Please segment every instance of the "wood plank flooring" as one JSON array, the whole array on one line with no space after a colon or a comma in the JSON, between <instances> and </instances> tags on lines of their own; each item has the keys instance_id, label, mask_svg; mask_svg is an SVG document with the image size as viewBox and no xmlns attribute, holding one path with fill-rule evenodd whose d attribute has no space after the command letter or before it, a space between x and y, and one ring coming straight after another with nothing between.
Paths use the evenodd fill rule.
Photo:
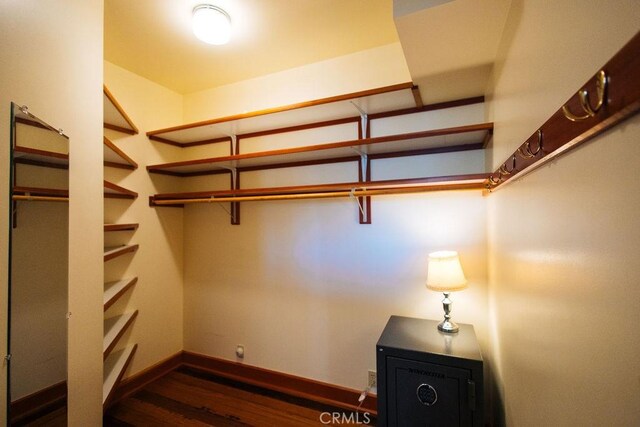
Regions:
<instances>
[{"instance_id":1,"label":"wood plank flooring","mask_svg":"<svg viewBox=\"0 0 640 427\"><path fill-rule=\"evenodd\" d=\"M230 380L202 371L186 367L181 367L148 385L131 396L119 402L107 412L104 418L104 426L271 426L285 427L290 426L345 425L375 425L375 420L372 415L355 414L348 411ZM340 423L331 423L334 413L338 413Z\"/></svg>"}]
</instances>

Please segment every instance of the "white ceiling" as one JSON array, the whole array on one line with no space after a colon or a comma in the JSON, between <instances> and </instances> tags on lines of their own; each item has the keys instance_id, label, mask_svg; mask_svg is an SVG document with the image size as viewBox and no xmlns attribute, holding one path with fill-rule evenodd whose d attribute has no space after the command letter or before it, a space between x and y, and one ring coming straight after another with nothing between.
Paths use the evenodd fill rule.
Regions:
<instances>
[{"instance_id":1,"label":"white ceiling","mask_svg":"<svg viewBox=\"0 0 640 427\"><path fill-rule=\"evenodd\" d=\"M392 0L133 0L105 0L105 59L113 63L180 93L188 93L263 75L395 42L398 38L392 17ZM230 14L234 30L230 44L222 46L211 46L197 40L191 30L191 13L194 7L202 2L220 6Z\"/></svg>"},{"instance_id":2,"label":"white ceiling","mask_svg":"<svg viewBox=\"0 0 640 427\"><path fill-rule=\"evenodd\" d=\"M400 41L414 83L418 84L425 103L436 102L483 94L496 54L511 0L207 0L105 0L105 59L113 63L180 93L190 93ZM203 2L219 5L231 15L234 31L231 42L223 46L210 46L193 37L190 24L192 8Z\"/></svg>"}]
</instances>

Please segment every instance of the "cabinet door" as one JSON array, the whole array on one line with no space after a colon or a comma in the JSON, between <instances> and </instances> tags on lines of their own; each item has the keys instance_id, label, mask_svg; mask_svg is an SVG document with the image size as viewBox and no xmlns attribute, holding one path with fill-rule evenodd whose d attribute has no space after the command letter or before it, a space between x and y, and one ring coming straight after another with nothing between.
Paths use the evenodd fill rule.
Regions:
<instances>
[{"instance_id":1,"label":"cabinet door","mask_svg":"<svg viewBox=\"0 0 640 427\"><path fill-rule=\"evenodd\" d=\"M414 361L393 357L387 357L386 363L387 391L388 425L401 427L408 426L433 427L466 426L472 426L472 417L469 409L467 392L468 388L468 382L471 378L470 371L431 363Z\"/></svg>"}]
</instances>

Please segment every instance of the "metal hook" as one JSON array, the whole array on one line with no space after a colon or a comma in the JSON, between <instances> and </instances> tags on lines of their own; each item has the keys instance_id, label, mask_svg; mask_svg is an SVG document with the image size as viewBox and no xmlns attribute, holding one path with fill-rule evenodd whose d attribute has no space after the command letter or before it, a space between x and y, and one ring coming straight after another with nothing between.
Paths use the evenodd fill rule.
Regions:
<instances>
[{"instance_id":1,"label":"metal hook","mask_svg":"<svg viewBox=\"0 0 640 427\"><path fill-rule=\"evenodd\" d=\"M526 143L526 148L529 153L533 156L537 155L542 149L543 147L543 134L541 130L540 129L537 131L538 147L535 152L532 151L530 146L530 142L528 140Z\"/></svg>"},{"instance_id":2,"label":"metal hook","mask_svg":"<svg viewBox=\"0 0 640 427\"><path fill-rule=\"evenodd\" d=\"M525 159L529 159L534 157L542 150L543 146L543 134L541 130L537 130L538 143L538 147L534 153L531 149L530 142L528 139L525 143L523 147L518 148L517 152L521 157Z\"/></svg>"},{"instance_id":3,"label":"metal hook","mask_svg":"<svg viewBox=\"0 0 640 427\"><path fill-rule=\"evenodd\" d=\"M606 92L608 81L606 74L602 69L596 76L596 91L598 99L595 107L591 107L591 103L589 99L589 94L587 90L580 90L578 94L581 106L586 114L582 116L576 116L570 111L566 105L561 108L566 118L574 122L581 121L595 116L596 114L606 102Z\"/></svg>"},{"instance_id":4,"label":"metal hook","mask_svg":"<svg viewBox=\"0 0 640 427\"><path fill-rule=\"evenodd\" d=\"M350 198L354 200L357 204L362 215L365 216L366 216L364 210L364 209L360 201L355 195L356 188L352 188L350 192Z\"/></svg>"},{"instance_id":5,"label":"metal hook","mask_svg":"<svg viewBox=\"0 0 640 427\"><path fill-rule=\"evenodd\" d=\"M524 159L528 159L534 157L534 155L529 152L525 152L526 148L526 144L525 143L525 147L520 147L517 149L517 153Z\"/></svg>"},{"instance_id":6,"label":"metal hook","mask_svg":"<svg viewBox=\"0 0 640 427\"><path fill-rule=\"evenodd\" d=\"M233 213L222 204L223 203L215 199L215 196L210 196L208 200L208 203L214 203L222 209L232 218L234 218L234 217Z\"/></svg>"},{"instance_id":7,"label":"metal hook","mask_svg":"<svg viewBox=\"0 0 640 427\"><path fill-rule=\"evenodd\" d=\"M507 169L507 165L506 161L499 169L499 173L500 172L505 175L510 175L516 168L516 155L514 154L511 159L511 170Z\"/></svg>"},{"instance_id":8,"label":"metal hook","mask_svg":"<svg viewBox=\"0 0 640 427\"><path fill-rule=\"evenodd\" d=\"M488 177L489 182L492 186L496 186L500 184L502 180L502 174L499 170L498 172L498 177L497 181L495 180L494 179L493 174Z\"/></svg>"}]
</instances>

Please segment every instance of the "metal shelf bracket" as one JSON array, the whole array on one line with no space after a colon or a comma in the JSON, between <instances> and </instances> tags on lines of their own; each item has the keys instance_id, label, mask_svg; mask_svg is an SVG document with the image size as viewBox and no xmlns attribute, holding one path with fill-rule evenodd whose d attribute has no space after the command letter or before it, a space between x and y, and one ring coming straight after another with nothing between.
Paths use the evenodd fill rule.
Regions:
<instances>
[{"instance_id":1,"label":"metal shelf bracket","mask_svg":"<svg viewBox=\"0 0 640 427\"><path fill-rule=\"evenodd\" d=\"M352 101L349 102L357 109L360 114L361 120L360 122L361 126L361 132L362 136L367 134L368 122L368 114L359 106Z\"/></svg>"},{"instance_id":2,"label":"metal shelf bracket","mask_svg":"<svg viewBox=\"0 0 640 427\"><path fill-rule=\"evenodd\" d=\"M230 216L232 225L240 225L239 212L240 207L239 202L230 202L230 210L228 210L218 203ZM239 189L239 173L235 167L222 166L220 167L229 171L231 180L230 185L231 189L234 190ZM237 140L235 135L231 135L233 145Z\"/></svg>"}]
</instances>

